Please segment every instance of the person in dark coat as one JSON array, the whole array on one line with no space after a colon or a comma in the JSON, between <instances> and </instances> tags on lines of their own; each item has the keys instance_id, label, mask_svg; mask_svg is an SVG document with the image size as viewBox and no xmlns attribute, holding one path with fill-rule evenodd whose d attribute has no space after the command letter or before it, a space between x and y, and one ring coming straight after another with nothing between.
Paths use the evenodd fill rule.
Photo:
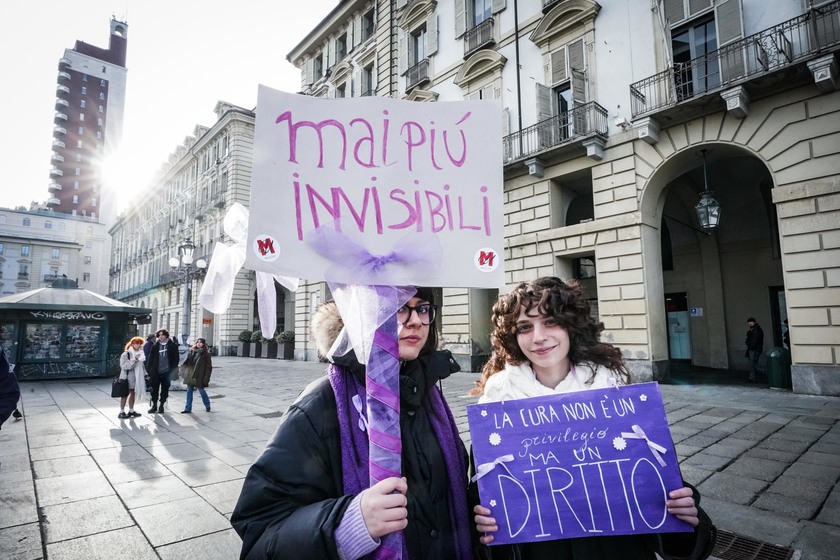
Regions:
<instances>
[{"instance_id":1,"label":"person in dark coat","mask_svg":"<svg viewBox=\"0 0 840 560\"><path fill-rule=\"evenodd\" d=\"M750 369L748 380L751 384L758 381L759 369L758 363L763 350L763 343L764 335L763 330L753 317L747 319L748 330L745 338L746 350L745 357L749 359Z\"/></svg>"},{"instance_id":2,"label":"person in dark coat","mask_svg":"<svg viewBox=\"0 0 840 560\"><path fill-rule=\"evenodd\" d=\"M149 354L152 348L156 341L156 334L149 334L146 338L146 340L143 346L143 350L146 360L150 359L149 358Z\"/></svg>"},{"instance_id":3,"label":"person in dark coat","mask_svg":"<svg viewBox=\"0 0 840 560\"><path fill-rule=\"evenodd\" d=\"M0 427L15 412L17 412L17 404L20 397L20 389L16 377L12 371L4 350L0 347Z\"/></svg>"},{"instance_id":4,"label":"person in dark coat","mask_svg":"<svg viewBox=\"0 0 840 560\"><path fill-rule=\"evenodd\" d=\"M171 382L171 373L177 370L179 358L178 347L169 337L167 329L160 329L157 333L157 340L149 353L149 357L145 362L146 371L149 375L151 388L151 407L147 413L164 413L164 406L167 399ZM158 407L158 399L160 395L160 403Z\"/></svg>"},{"instance_id":5,"label":"person in dark coat","mask_svg":"<svg viewBox=\"0 0 840 560\"><path fill-rule=\"evenodd\" d=\"M493 351L473 392L482 395L479 402L490 402L621 386L631 381L619 349L598 339L605 326L591 318L588 303L577 282L566 283L555 277L543 277L520 285L501 297L493 307L491 342ZM699 493L684 482L684 487L670 491L664 505L670 513L695 528L689 533L631 534L559 539L494 546L485 551L492 560L652 560L704 560L714 549L716 530L710 519L699 506ZM474 507L476 529L486 534L479 539L482 544L491 544L498 526L491 510L482 504Z\"/></svg>"},{"instance_id":6,"label":"person in dark coat","mask_svg":"<svg viewBox=\"0 0 840 560\"><path fill-rule=\"evenodd\" d=\"M436 351L435 309L431 290L422 288L398 311L400 370L400 423L402 447L402 478L389 477L369 487L368 452L365 411L365 370L352 351L328 353L341 322L334 302L321 305L314 315L312 331L320 354L331 361L328 376L310 384L285 414L262 454L250 468L230 521L244 542L240 558L250 560L295 557L325 559L373 557L386 534L403 531L405 560L436 559L466 560L472 556L467 498L467 454L452 415L436 383L460 369L449 351Z\"/></svg>"},{"instance_id":7,"label":"person in dark coat","mask_svg":"<svg viewBox=\"0 0 840 560\"><path fill-rule=\"evenodd\" d=\"M212 371L212 359L206 345L206 340L198 337L190 350L182 368L189 370L189 379L185 378L185 381L187 393L185 407L182 413L188 414L191 413L194 389L198 389L207 413L211 411L211 403L205 388L208 386Z\"/></svg>"}]
</instances>

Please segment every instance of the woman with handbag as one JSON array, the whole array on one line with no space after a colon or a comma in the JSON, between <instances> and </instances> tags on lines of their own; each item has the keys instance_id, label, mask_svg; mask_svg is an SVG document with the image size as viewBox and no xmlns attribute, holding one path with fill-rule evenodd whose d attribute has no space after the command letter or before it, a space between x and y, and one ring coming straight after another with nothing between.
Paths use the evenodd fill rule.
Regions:
<instances>
[{"instance_id":1,"label":"woman with handbag","mask_svg":"<svg viewBox=\"0 0 840 560\"><path fill-rule=\"evenodd\" d=\"M142 415L134 410L135 400L135 396L138 392L143 395L145 391L145 372L144 363L146 358L142 348L145 341L142 337L132 337L125 347L125 352L121 355L120 362L120 379L128 381L128 395L120 398L120 412L118 416L119 420L141 416ZM125 412L126 401L128 401L129 411Z\"/></svg>"},{"instance_id":2,"label":"woman with handbag","mask_svg":"<svg viewBox=\"0 0 840 560\"><path fill-rule=\"evenodd\" d=\"M212 361L204 338L197 338L188 355L182 367L185 371L184 379L184 383L187 393L185 407L181 414L190 414L191 412L193 397L193 391L197 388L201 396L202 401L207 412L210 412L211 406L210 400L205 389L208 386L212 371Z\"/></svg>"}]
</instances>

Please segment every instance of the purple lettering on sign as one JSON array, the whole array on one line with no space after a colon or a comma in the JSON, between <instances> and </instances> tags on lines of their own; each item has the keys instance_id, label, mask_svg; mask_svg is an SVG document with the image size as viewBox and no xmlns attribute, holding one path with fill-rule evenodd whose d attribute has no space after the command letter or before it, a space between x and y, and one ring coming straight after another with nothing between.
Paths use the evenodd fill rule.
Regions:
<instances>
[{"instance_id":1,"label":"purple lettering on sign","mask_svg":"<svg viewBox=\"0 0 840 560\"><path fill-rule=\"evenodd\" d=\"M691 531L693 527L668 513L665 504L668 492L684 486L657 382L613 388L467 406L481 504L490 508L499 526L493 544L539 541L592 536Z\"/></svg>"}]
</instances>

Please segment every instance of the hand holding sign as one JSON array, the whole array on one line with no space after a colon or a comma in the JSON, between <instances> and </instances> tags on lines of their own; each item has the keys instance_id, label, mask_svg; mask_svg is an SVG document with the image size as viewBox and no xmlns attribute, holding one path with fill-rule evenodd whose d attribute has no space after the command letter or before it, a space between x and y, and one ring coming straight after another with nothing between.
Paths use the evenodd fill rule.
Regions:
<instances>
[{"instance_id":1,"label":"hand holding sign","mask_svg":"<svg viewBox=\"0 0 840 560\"><path fill-rule=\"evenodd\" d=\"M693 500L683 487L657 383L646 383L613 389L583 391L559 395L471 405L467 408L478 474L474 478L478 483L483 508L476 508L476 524L480 530L492 532L498 526L498 532L484 540L496 544L560 539L574 537L688 531L697 523Z\"/></svg>"}]
</instances>

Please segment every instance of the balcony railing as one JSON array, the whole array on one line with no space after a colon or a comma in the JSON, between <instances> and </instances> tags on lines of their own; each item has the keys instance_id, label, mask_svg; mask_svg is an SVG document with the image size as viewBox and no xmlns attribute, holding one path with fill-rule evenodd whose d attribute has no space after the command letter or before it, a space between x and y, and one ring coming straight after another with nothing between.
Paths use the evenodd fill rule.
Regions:
<instances>
[{"instance_id":1,"label":"balcony railing","mask_svg":"<svg viewBox=\"0 0 840 560\"><path fill-rule=\"evenodd\" d=\"M53 182L48 185L48 189L51 191L55 190L58 191L62 190L62 188L61 184Z\"/></svg>"},{"instance_id":2,"label":"balcony railing","mask_svg":"<svg viewBox=\"0 0 840 560\"><path fill-rule=\"evenodd\" d=\"M425 59L408 69L406 73L406 90L407 92L419 85L429 80L428 70L429 68L429 59Z\"/></svg>"},{"instance_id":3,"label":"balcony railing","mask_svg":"<svg viewBox=\"0 0 840 560\"><path fill-rule=\"evenodd\" d=\"M504 164L524 158L595 135L606 136L608 131L607 118L607 111L595 102L589 102L545 120L503 138Z\"/></svg>"},{"instance_id":4,"label":"balcony railing","mask_svg":"<svg viewBox=\"0 0 840 560\"><path fill-rule=\"evenodd\" d=\"M635 117L731 86L755 76L775 71L837 46L840 42L840 1L836 1L765 30L727 45L708 54L685 63L679 63L667 70L630 85L632 117Z\"/></svg>"},{"instance_id":5,"label":"balcony railing","mask_svg":"<svg viewBox=\"0 0 840 560\"><path fill-rule=\"evenodd\" d=\"M494 22L493 18L488 18L476 26L466 32L464 36L464 56L467 57L474 52L484 47L494 43L493 32Z\"/></svg>"},{"instance_id":6,"label":"balcony railing","mask_svg":"<svg viewBox=\"0 0 840 560\"><path fill-rule=\"evenodd\" d=\"M543 6L542 11L544 14L551 10L556 4L558 4L565 0L543 0Z\"/></svg>"}]
</instances>

